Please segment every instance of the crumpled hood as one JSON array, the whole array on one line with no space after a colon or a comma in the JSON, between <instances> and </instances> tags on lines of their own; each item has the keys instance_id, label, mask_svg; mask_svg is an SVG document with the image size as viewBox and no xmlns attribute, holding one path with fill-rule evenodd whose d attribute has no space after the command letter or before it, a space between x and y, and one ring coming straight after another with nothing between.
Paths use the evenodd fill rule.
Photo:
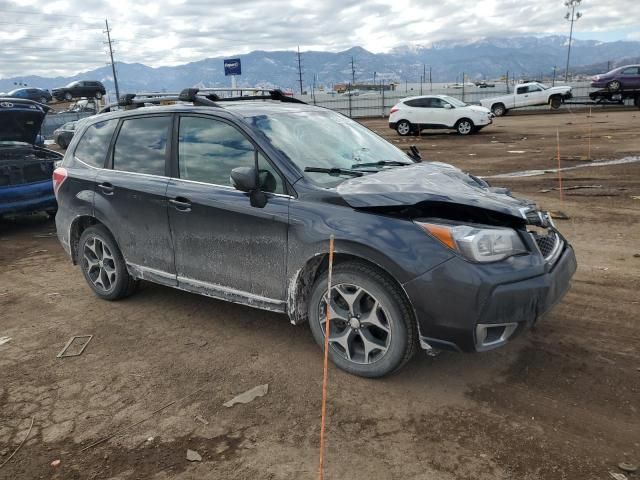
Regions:
<instances>
[{"instance_id":1,"label":"crumpled hood","mask_svg":"<svg viewBox=\"0 0 640 480\"><path fill-rule=\"evenodd\" d=\"M513 197L499 189L483 186L471 177L453 166L437 162L424 162L414 165L384 170L377 173L346 180L337 187L337 191L349 205L355 208L373 207L410 206L425 202L444 202L486 209L517 217L521 219L526 219L524 212L535 207L530 202Z\"/></svg>"},{"instance_id":2,"label":"crumpled hood","mask_svg":"<svg viewBox=\"0 0 640 480\"><path fill-rule=\"evenodd\" d=\"M0 98L0 141L15 141L35 144L39 132L47 110L33 102L22 100L7 98Z\"/></svg>"}]
</instances>

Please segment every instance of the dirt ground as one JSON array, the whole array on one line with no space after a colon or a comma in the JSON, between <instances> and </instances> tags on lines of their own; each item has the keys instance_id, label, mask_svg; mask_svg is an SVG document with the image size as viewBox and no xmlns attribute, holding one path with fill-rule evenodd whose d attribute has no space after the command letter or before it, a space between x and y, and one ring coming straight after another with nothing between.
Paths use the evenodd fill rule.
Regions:
<instances>
[{"instance_id":1,"label":"dirt ground","mask_svg":"<svg viewBox=\"0 0 640 480\"><path fill-rule=\"evenodd\" d=\"M285 317L145 283L136 295L119 303L102 302L92 295L79 270L71 265L53 234L54 222L36 216L0 222L0 464L4 463L34 424L26 442L0 471L2 479L313 479L317 477L322 368L322 357L306 326L292 327ZM327 479L477 480L506 479L607 479L620 462L640 463L640 163L563 171L563 187L593 186L565 191L561 201L556 174L491 180L570 218L556 221L576 249L579 268L568 296L530 332L500 350L472 355L445 353L431 359L420 353L398 374L379 380L365 380L330 367L327 443ZM503 117L477 135L466 137L440 132L402 140L379 119L363 122L400 146L418 145L426 159L448 162L480 176L556 166L556 130L560 133L562 166L585 165L591 128L591 159L615 159L640 154L640 111L594 113L591 119L584 112ZM81 356L63 359L55 358L70 337L81 333L95 336ZM268 382L268 394L249 403L225 409L222 404L237 394ZM201 454L202 462L188 462L185 455L188 448ZM83 451L90 444L118 432L115 437Z\"/></svg>"}]
</instances>

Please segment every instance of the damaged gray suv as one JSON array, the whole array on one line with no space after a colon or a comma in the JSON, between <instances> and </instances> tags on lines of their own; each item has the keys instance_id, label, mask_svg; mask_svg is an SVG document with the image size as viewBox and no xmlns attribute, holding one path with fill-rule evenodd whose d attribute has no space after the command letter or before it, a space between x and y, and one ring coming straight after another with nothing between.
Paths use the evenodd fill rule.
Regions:
<instances>
[{"instance_id":1,"label":"damaged gray suv","mask_svg":"<svg viewBox=\"0 0 640 480\"><path fill-rule=\"evenodd\" d=\"M125 109L84 119L53 178L58 204L56 222L59 239L94 293L105 300L117 300L132 294L141 279L208 296L286 314L293 325L308 322L314 339L323 347L327 309L331 319L329 333L330 358L339 367L358 376L379 377L399 369L420 348L426 350L483 351L498 347L525 331L565 295L576 268L575 252L555 227L549 215L530 203L446 164L421 161L417 149L405 153L356 122L332 111L304 104L274 91L249 97L222 98L215 92L189 89L174 97L138 98L130 94L120 102ZM336 236L332 290L327 292L328 246L330 234ZM169 100L184 101L173 106L144 106Z\"/></svg>"}]
</instances>

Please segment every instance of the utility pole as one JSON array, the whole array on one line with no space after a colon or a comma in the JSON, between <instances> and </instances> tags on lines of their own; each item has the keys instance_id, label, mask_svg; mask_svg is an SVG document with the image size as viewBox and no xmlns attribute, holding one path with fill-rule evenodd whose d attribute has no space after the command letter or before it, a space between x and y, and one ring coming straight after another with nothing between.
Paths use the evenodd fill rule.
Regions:
<instances>
[{"instance_id":1,"label":"utility pole","mask_svg":"<svg viewBox=\"0 0 640 480\"><path fill-rule=\"evenodd\" d=\"M429 73L429 78L430 88L430 92L432 92L432 67L430 64Z\"/></svg>"},{"instance_id":2,"label":"utility pole","mask_svg":"<svg viewBox=\"0 0 640 480\"><path fill-rule=\"evenodd\" d=\"M352 85L355 85L355 72L354 59L352 55L351 59L351 63L352 79Z\"/></svg>"},{"instance_id":3,"label":"utility pole","mask_svg":"<svg viewBox=\"0 0 640 480\"><path fill-rule=\"evenodd\" d=\"M556 72L556 66L554 65L553 69L553 73L552 86L555 86Z\"/></svg>"},{"instance_id":4,"label":"utility pole","mask_svg":"<svg viewBox=\"0 0 640 480\"><path fill-rule=\"evenodd\" d=\"M299 83L300 93L302 96L303 92L303 88L302 71L301 58L300 49L298 45L297 52L298 71Z\"/></svg>"},{"instance_id":5,"label":"utility pole","mask_svg":"<svg viewBox=\"0 0 640 480\"><path fill-rule=\"evenodd\" d=\"M105 19L106 31L108 42L110 57L113 76L115 89L116 93L116 102L120 101L119 89L116 71L113 55L112 42L110 35L110 31L107 18Z\"/></svg>"},{"instance_id":6,"label":"utility pole","mask_svg":"<svg viewBox=\"0 0 640 480\"><path fill-rule=\"evenodd\" d=\"M576 9L580 4L582 0L566 0L565 5L570 11L566 12L565 19L570 22L570 32L566 65L565 72L565 83L568 79L570 58L573 30L574 23L582 17L582 12L576 12Z\"/></svg>"}]
</instances>

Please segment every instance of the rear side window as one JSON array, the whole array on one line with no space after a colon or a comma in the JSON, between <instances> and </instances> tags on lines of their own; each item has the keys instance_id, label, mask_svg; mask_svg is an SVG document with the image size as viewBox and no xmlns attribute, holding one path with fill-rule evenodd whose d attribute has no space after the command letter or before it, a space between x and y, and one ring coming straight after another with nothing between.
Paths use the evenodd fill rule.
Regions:
<instances>
[{"instance_id":1,"label":"rear side window","mask_svg":"<svg viewBox=\"0 0 640 480\"><path fill-rule=\"evenodd\" d=\"M111 139L118 122L116 119L95 123L87 128L78 144L74 153L76 158L89 165L96 167L103 168Z\"/></svg>"},{"instance_id":2,"label":"rear side window","mask_svg":"<svg viewBox=\"0 0 640 480\"><path fill-rule=\"evenodd\" d=\"M154 116L152 117L136 118L124 120L114 146L113 163L113 169L123 171L165 176L165 162L171 118L170 116Z\"/></svg>"}]
</instances>

